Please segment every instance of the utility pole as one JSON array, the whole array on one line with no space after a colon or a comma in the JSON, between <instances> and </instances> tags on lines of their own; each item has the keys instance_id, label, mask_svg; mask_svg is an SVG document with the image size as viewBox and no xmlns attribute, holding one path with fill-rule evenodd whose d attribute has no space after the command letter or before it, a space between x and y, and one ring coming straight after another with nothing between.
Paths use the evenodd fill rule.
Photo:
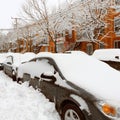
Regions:
<instances>
[{"instance_id":1,"label":"utility pole","mask_svg":"<svg viewBox=\"0 0 120 120\"><path fill-rule=\"evenodd\" d=\"M17 36L16 37L17 41L19 39L18 36L18 19L22 19L21 18L13 17L15 18L12 17L10 18L15 20L15 24L14 28L16 31ZM18 47L19 50L18 51L21 49L19 48Z\"/></svg>"},{"instance_id":2,"label":"utility pole","mask_svg":"<svg viewBox=\"0 0 120 120\"><path fill-rule=\"evenodd\" d=\"M10 18L15 20L15 27L17 30L18 26L18 19L22 19L21 18L13 17Z\"/></svg>"},{"instance_id":3,"label":"utility pole","mask_svg":"<svg viewBox=\"0 0 120 120\"><path fill-rule=\"evenodd\" d=\"M18 39L18 20L22 18L12 17L10 18L15 20L15 28L17 32L17 41Z\"/></svg>"}]
</instances>

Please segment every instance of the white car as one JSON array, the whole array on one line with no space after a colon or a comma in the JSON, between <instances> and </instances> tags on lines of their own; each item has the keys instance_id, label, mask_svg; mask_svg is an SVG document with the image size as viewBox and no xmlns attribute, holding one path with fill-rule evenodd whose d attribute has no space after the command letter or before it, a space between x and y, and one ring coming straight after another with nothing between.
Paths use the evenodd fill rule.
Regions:
<instances>
[{"instance_id":1,"label":"white car","mask_svg":"<svg viewBox=\"0 0 120 120\"><path fill-rule=\"evenodd\" d=\"M33 86L33 88L40 90L50 101L55 103L55 106L62 119L63 120L98 120L96 119L103 120L119 120L120 118L120 94L119 96L120 90L120 73L116 70L112 68L108 65L98 60L97 59L82 52L73 52L71 53L40 53L33 59L28 62L22 64L18 67L17 76L18 81L20 80L23 82L28 82L30 86Z\"/></svg>"},{"instance_id":2,"label":"white car","mask_svg":"<svg viewBox=\"0 0 120 120\"><path fill-rule=\"evenodd\" d=\"M11 77L12 77L12 78L15 82L16 78L16 72L17 68L20 64L29 60L35 57L36 54L31 52L25 53L24 54L18 53L13 53L9 52L11 53L7 53L6 59L3 64L3 69L4 73L5 73Z\"/></svg>"}]
</instances>

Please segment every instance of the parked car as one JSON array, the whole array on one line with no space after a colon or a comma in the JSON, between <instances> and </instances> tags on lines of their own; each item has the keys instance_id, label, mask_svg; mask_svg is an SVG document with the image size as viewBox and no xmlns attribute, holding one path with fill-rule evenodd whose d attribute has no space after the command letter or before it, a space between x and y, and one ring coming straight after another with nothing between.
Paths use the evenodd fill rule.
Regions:
<instances>
[{"instance_id":1,"label":"parked car","mask_svg":"<svg viewBox=\"0 0 120 120\"><path fill-rule=\"evenodd\" d=\"M6 57L6 59L3 64L4 70L3 68L4 73L5 73L11 77L12 77L12 78L15 82L16 78L16 72L17 68L21 63L29 60L35 57L35 54L31 52L32 53L29 52L27 53L22 54L20 53L8 53Z\"/></svg>"},{"instance_id":2,"label":"parked car","mask_svg":"<svg viewBox=\"0 0 120 120\"><path fill-rule=\"evenodd\" d=\"M106 63L115 69L120 71L120 49L97 49L99 50L95 50L92 56Z\"/></svg>"},{"instance_id":3,"label":"parked car","mask_svg":"<svg viewBox=\"0 0 120 120\"><path fill-rule=\"evenodd\" d=\"M103 120L116 120L120 119L120 94L119 96L120 90L120 73L116 70L112 68L108 65L82 52L75 52L71 53L41 53L37 55L38 56L28 62L21 64L18 68L17 72L17 76L18 82L22 81L23 82L28 82L30 86L41 91L50 101L55 103L56 108L61 117L62 120L98 120L96 119Z\"/></svg>"},{"instance_id":4,"label":"parked car","mask_svg":"<svg viewBox=\"0 0 120 120\"><path fill-rule=\"evenodd\" d=\"M6 53L0 53L0 70L3 70L3 62L5 61L6 57Z\"/></svg>"}]
</instances>

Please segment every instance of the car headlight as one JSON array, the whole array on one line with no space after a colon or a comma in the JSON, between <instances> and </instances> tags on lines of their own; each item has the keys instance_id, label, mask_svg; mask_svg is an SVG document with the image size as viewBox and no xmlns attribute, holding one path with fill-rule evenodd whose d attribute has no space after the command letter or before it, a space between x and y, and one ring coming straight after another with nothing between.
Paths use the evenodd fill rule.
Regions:
<instances>
[{"instance_id":1,"label":"car headlight","mask_svg":"<svg viewBox=\"0 0 120 120\"><path fill-rule=\"evenodd\" d=\"M99 110L106 116L110 118L116 119L114 118L120 118L120 107L116 107L108 103L101 101L103 102L97 102L96 104Z\"/></svg>"}]
</instances>

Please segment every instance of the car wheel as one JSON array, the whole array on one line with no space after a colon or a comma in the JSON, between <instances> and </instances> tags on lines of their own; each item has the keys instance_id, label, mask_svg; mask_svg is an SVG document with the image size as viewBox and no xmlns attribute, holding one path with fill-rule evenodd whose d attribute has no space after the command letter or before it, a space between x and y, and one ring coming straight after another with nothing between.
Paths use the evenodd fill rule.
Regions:
<instances>
[{"instance_id":1,"label":"car wheel","mask_svg":"<svg viewBox=\"0 0 120 120\"><path fill-rule=\"evenodd\" d=\"M61 118L62 116L62 120L85 120L85 119L81 111L76 105L72 104L66 104L63 108Z\"/></svg>"},{"instance_id":2,"label":"car wheel","mask_svg":"<svg viewBox=\"0 0 120 120\"><path fill-rule=\"evenodd\" d=\"M16 76L14 74L12 77L13 81L16 81Z\"/></svg>"},{"instance_id":3,"label":"car wheel","mask_svg":"<svg viewBox=\"0 0 120 120\"><path fill-rule=\"evenodd\" d=\"M5 67L3 70L6 75L6 72Z\"/></svg>"},{"instance_id":4,"label":"car wheel","mask_svg":"<svg viewBox=\"0 0 120 120\"><path fill-rule=\"evenodd\" d=\"M17 78L17 83L22 84L22 79L21 78Z\"/></svg>"},{"instance_id":5,"label":"car wheel","mask_svg":"<svg viewBox=\"0 0 120 120\"><path fill-rule=\"evenodd\" d=\"M16 77L14 69L12 72L12 77L13 81L16 81Z\"/></svg>"}]
</instances>

